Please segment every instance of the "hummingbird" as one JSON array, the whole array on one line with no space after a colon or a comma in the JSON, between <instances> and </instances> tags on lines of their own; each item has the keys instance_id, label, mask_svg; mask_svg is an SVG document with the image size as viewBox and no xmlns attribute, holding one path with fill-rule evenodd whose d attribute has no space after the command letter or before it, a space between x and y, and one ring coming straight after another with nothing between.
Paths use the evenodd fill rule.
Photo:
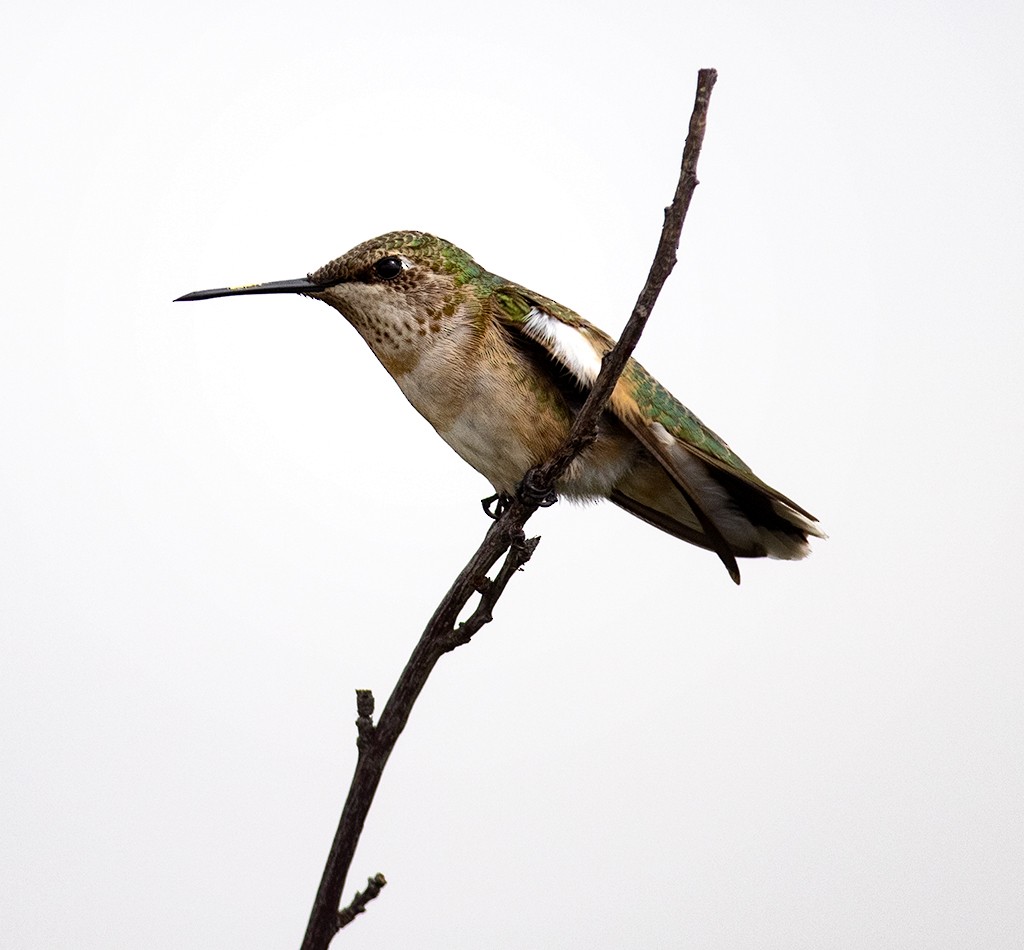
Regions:
<instances>
[{"instance_id":1,"label":"hummingbird","mask_svg":"<svg viewBox=\"0 0 1024 950\"><path fill-rule=\"evenodd\" d=\"M455 452L491 483L500 500L513 496L526 472L552 455L560 446L615 340L567 307L480 267L466 251L443 239L419 231L397 231L366 241L303 278L197 291L177 298L178 302L248 294L297 294L326 302L350 322L411 403ZM629 360L599 422L596 440L576 458L555 486L558 494L573 500L606 499L670 535L718 554L735 583L741 582L736 557L798 559L809 553L808 536L825 537L814 516L756 476L748 465L636 361Z\"/></svg>"}]
</instances>

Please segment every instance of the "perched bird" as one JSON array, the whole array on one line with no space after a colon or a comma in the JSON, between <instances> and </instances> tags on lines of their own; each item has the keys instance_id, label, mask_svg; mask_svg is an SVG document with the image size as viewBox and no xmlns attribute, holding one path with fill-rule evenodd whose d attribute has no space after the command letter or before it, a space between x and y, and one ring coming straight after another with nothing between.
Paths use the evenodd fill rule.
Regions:
<instances>
[{"instance_id":1,"label":"perched bird","mask_svg":"<svg viewBox=\"0 0 1024 950\"><path fill-rule=\"evenodd\" d=\"M177 299L184 301L243 294L295 293L322 300L338 310L357 330L415 408L465 461L487 478L499 495L513 495L527 470L552 455L566 437L574 415L600 371L603 355L614 345L612 338L566 307L483 269L463 249L425 232L392 232L363 243L304 278L194 292ZM760 479L727 445L634 360L629 361L600 421L597 440L571 463L556 489L570 499L607 498L630 513L676 537L718 553L736 584L740 581L736 557L803 558L808 552L808 536L824 537L812 515Z\"/></svg>"}]
</instances>

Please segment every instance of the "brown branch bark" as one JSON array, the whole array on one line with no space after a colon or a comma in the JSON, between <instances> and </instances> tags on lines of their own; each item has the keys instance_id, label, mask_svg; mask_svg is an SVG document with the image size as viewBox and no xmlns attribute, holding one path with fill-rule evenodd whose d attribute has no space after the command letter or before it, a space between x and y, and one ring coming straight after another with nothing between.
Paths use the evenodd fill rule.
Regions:
<instances>
[{"instance_id":1,"label":"brown branch bark","mask_svg":"<svg viewBox=\"0 0 1024 950\"><path fill-rule=\"evenodd\" d=\"M710 95L718 75L712 68L698 72L697 91L675 194L666 211L660 241L646 282L618 343L604 358L600 374L573 424L566 442L551 459L526 473L516 498L489 527L483 541L442 600L424 630L376 725L372 722L373 696L368 690L357 691L358 756L355 771L309 920L301 950L325 950L338 930L353 919L380 890L369 887L344 910L338 910L350 864L384 768L434 665L445 653L468 641L491 617L492 610L512 576L529 560L540 538L526 539L523 528L574 458L595 439L598 420L642 332L665 281L675 265L679 239L692 194L698 182L695 174L704 134ZM480 602L467 620L456 628L457 618L470 599L479 592ZM486 575L504 554L505 559L493 581Z\"/></svg>"}]
</instances>

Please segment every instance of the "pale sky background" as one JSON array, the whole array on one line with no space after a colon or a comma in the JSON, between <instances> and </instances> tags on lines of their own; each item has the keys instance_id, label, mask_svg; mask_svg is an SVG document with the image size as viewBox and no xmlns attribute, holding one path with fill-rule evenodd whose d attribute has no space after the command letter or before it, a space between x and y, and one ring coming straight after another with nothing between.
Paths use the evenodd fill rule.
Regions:
<instances>
[{"instance_id":1,"label":"pale sky background","mask_svg":"<svg viewBox=\"0 0 1024 950\"><path fill-rule=\"evenodd\" d=\"M476 641L441 662L392 758L355 860L346 897L379 870L391 884L333 946L357 948L1012 948L1024 940L1024 617L1021 572L1024 267L1024 8L1018 3L725 3L706 4L144 4L24 5L6 15L2 75L4 297L0 343L0 943L11 948L297 948L355 760L354 689L368 686L382 705L425 621L487 527L477 501L491 490L414 412L351 328L328 306L288 296L171 304L191 289L302 276L366 238L399 227L433 231L468 249L485 266L571 306L613 333L621 329L645 276L677 170L699 66L719 68L699 179L677 266L637 356L769 481L818 515L831 536L805 563L745 562L738 590L715 559L606 506L544 510L530 524L544 542Z\"/></svg>"}]
</instances>

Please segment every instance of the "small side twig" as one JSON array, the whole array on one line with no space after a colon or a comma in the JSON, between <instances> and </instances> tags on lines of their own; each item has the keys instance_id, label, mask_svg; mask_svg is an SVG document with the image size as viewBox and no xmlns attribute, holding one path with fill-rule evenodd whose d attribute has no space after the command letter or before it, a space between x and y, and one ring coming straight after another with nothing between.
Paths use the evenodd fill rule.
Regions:
<instances>
[{"instance_id":1,"label":"small side twig","mask_svg":"<svg viewBox=\"0 0 1024 950\"><path fill-rule=\"evenodd\" d=\"M486 578L479 591L480 599L472 614L453 631L449 641L451 649L468 642L476 632L492 619L492 610L510 580L530 559L540 541L540 537L527 539L519 535L511 544L508 554L494 579Z\"/></svg>"},{"instance_id":2,"label":"small side twig","mask_svg":"<svg viewBox=\"0 0 1024 950\"><path fill-rule=\"evenodd\" d=\"M339 930L354 920L357 915L365 912L366 904L377 897L387 882L383 874L379 873L368 879L367 889L362 892L357 892L353 900L349 905L338 912L336 930Z\"/></svg>"},{"instance_id":3,"label":"small side twig","mask_svg":"<svg viewBox=\"0 0 1024 950\"><path fill-rule=\"evenodd\" d=\"M661 237L648 277L619 341L605 356L599 376L573 424L565 443L551 459L527 472L516 496L507 506L497 498L496 516L479 547L431 616L375 727L372 722L373 703L370 691L360 691L358 757L352 781L313 906L301 950L325 950L340 926L343 915L347 924L380 890L363 892L346 910L338 911L342 891L366 817L388 759L437 660L447 652L468 641L491 617L493 607L513 575L528 561L540 539L525 540L524 525L537 508L549 502L557 481L580 452L595 440L599 418L639 338L661 290L676 261L676 253L685 216L697 182L696 167L701 148L710 96L718 74L711 68L698 72L697 92L675 194L666 212ZM481 599L470 617L456 628L457 617L476 593ZM487 574L507 551L507 556L493 581Z\"/></svg>"}]
</instances>

